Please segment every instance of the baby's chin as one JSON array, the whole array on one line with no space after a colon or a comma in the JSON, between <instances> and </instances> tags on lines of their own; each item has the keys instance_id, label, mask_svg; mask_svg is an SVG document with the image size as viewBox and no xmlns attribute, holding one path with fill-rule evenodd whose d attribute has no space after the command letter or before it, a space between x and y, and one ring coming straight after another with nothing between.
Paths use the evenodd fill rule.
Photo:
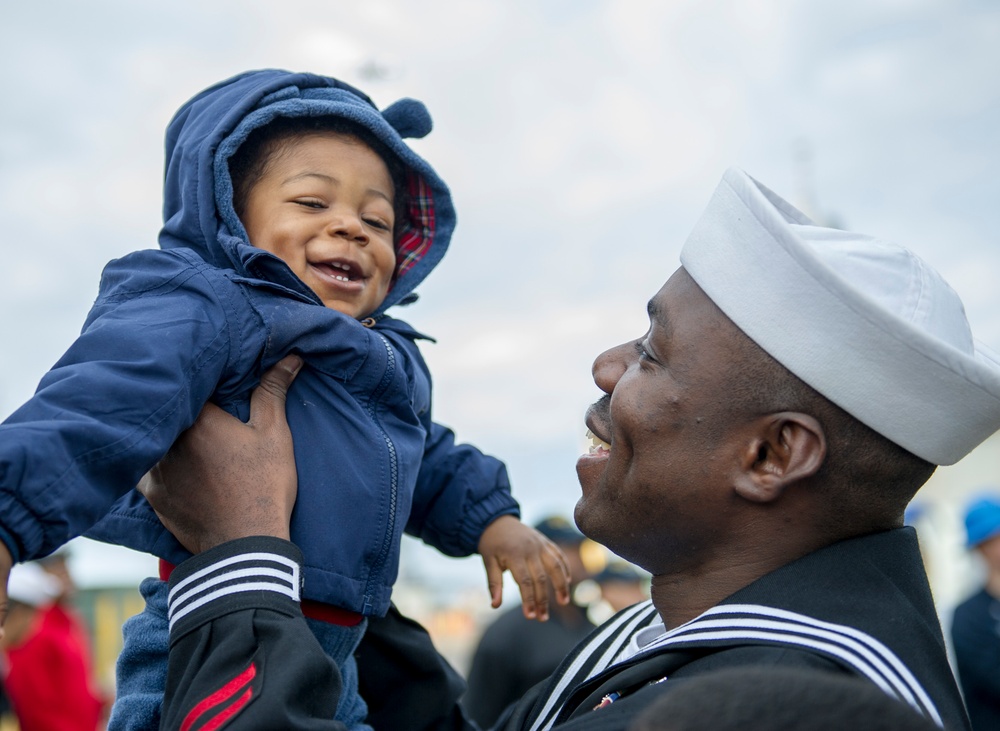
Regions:
<instances>
[{"instance_id":1,"label":"baby's chin","mask_svg":"<svg viewBox=\"0 0 1000 731\"><path fill-rule=\"evenodd\" d=\"M356 320L363 320L375 313L385 300L385 295L373 298L369 283L360 291L350 292L336 291L339 289L329 287L319 288L310 286L311 290L323 304L327 308L337 311Z\"/></svg>"},{"instance_id":2,"label":"baby's chin","mask_svg":"<svg viewBox=\"0 0 1000 731\"><path fill-rule=\"evenodd\" d=\"M332 309L348 316L362 322L370 318L382 303L382 300L373 308L368 307L362 308L355 303L338 301L325 301L324 304L327 308Z\"/></svg>"}]
</instances>

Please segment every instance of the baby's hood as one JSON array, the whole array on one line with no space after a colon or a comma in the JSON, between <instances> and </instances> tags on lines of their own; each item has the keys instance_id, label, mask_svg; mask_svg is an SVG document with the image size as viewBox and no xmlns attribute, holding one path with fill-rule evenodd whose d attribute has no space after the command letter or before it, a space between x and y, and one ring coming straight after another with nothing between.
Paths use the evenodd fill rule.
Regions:
<instances>
[{"instance_id":1,"label":"baby's hood","mask_svg":"<svg viewBox=\"0 0 1000 731\"><path fill-rule=\"evenodd\" d=\"M432 128L431 118L422 102L403 98L380 112L364 93L336 79L305 73L294 73L278 70L263 70L244 73L210 87L187 102L176 114L167 128L163 224L159 241L162 249L182 247L193 249L210 264L233 269L243 276L265 280L299 292L310 292L277 257L250 245L245 231L232 206L232 186L227 161L251 131L280 116L337 116L364 126L394 152L408 169L409 205L397 248L397 277L386 299L374 315L404 300L445 255L456 220L450 193L430 165L409 148L402 139L424 137Z\"/></svg>"}]
</instances>

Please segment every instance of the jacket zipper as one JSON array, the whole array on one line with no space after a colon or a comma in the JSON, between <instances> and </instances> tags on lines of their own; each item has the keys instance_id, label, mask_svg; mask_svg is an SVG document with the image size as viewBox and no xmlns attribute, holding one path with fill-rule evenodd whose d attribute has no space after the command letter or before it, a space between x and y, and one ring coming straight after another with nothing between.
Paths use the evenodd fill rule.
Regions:
<instances>
[{"instance_id":1,"label":"jacket zipper","mask_svg":"<svg viewBox=\"0 0 1000 731\"><path fill-rule=\"evenodd\" d=\"M380 382L368 401L368 414L380 432L386 445L389 457L390 473L390 487L388 521L380 550L372 570L369 575L369 580L365 591L363 613L368 614L373 602L372 583L380 577L393 542L397 503L398 481L398 464L396 447L389 435L378 420L376 407L378 402L387 389L394 375L396 364L395 354L388 340L379 333L376 333L386 348L387 358L386 369Z\"/></svg>"}]
</instances>

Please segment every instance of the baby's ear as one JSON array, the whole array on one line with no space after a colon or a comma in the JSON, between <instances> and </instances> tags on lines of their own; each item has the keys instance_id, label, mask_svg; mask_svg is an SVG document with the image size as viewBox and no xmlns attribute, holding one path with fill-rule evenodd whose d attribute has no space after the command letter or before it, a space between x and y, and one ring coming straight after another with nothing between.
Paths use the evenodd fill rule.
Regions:
<instances>
[{"instance_id":1,"label":"baby's ear","mask_svg":"<svg viewBox=\"0 0 1000 731\"><path fill-rule=\"evenodd\" d=\"M393 103L381 112L383 117L399 134L403 138L423 138L432 130L433 124L431 117L425 105L420 101L410 98L403 98Z\"/></svg>"}]
</instances>

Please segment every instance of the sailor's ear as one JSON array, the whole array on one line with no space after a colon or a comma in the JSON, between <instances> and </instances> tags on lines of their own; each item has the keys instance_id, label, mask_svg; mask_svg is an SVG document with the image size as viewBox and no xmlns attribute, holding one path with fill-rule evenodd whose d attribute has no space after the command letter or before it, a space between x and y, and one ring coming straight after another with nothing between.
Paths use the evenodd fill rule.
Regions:
<instances>
[{"instance_id":1,"label":"sailor's ear","mask_svg":"<svg viewBox=\"0 0 1000 731\"><path fill-rule=\"evenodd\" d=\"M799 412L779 412L764 416L757 420L742 451L740 462L740 470L734 482L734 488L741 497L754 502L771 502L779 499L787 487L812 476L820 469L826 457L827 443L824 430L815 417Z\"/></svg>"}]
</instances>

